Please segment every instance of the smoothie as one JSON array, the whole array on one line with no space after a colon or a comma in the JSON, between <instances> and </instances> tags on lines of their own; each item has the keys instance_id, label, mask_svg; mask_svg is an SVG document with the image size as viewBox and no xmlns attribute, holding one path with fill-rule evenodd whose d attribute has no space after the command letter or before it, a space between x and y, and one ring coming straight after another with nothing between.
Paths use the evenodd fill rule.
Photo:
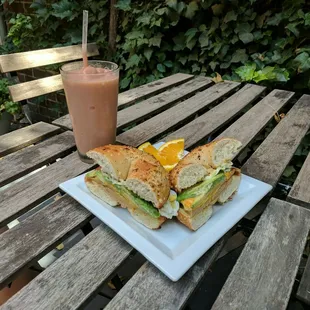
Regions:
<instances>
[{"instance_id":1,"label":"smoothie","mask_svg":"<svg viewBox=\"0 0 310 310\"><path fill-rule=\"evenodd\" d=\"M86 152L93 148L108 144L115 143L116 136L118 91L119 73L117 65L113 63L97 61L89 61L87 67L83 67L83 62L76 62L65 65L61 68L61 72L67 103L77 147L82 160L90 162L92 161L86 157Z\"/></svg>"}]
</instances>

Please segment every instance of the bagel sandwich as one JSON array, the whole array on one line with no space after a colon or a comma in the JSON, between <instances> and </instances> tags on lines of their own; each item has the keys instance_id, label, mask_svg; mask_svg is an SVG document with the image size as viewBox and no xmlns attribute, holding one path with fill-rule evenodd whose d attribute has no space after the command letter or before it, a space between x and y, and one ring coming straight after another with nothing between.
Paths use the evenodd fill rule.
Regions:
<instances>
[{"instance_id":1,"label":"bagel sandwich","mask_svg":"<svg viewBox=\"0 0 310 310\"><path fill-rule=\"evenodd\" d=\"M241 180L241 173L240 169L232 167L232 160L239 151L242 144L239 140L228 138L221 138L203 146L198 147L184 157L170 173L169 175L171 187L178 193L177 201L181 204L177 217L179 221L192 230L196 230L204 224L212 216L212 206L218 202L222 204L231 199L238 188Z\"/></svg>"},{"instance_id":2,"label":"bagel sandwich","mask_svg":"<svg viewBox=\"0 0 310 310\"><path fill-rule=\"evenodd\" d=\"M168 174L158 161L151 155L129 146L113 145L104 146L96 148L87 152L87 156L93 159L101 168L88 172L85 177L85 182L90 192L105 202L112 206L120 206L127 209L136 221L151 229L157 229L172 215L177 215L175 208L172 210L171 206L179 203L168 200L170 194L170 190Z\"/></svg>"}]
</instances>

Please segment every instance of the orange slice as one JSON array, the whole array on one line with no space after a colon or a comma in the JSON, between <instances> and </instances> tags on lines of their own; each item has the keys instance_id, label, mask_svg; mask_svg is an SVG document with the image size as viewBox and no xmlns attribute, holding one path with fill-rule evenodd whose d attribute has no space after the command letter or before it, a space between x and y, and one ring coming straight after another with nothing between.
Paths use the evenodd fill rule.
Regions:
<instances>
[{"instance_id":1,"label":"orange slice","mask_svg":"<svg viewBox=\"0 0 310 310\"><path fill-rule=\"evenodd\" d=\"M179 139L175 140L169 141L162 145L158 150L148 142L145 143L141 145L138 149L142 151L146 152L154 156L161 164L164 168L168 171L172 170L175 167L182 157L184 150L184 139Z\"/></svg>"},{"instance_id":2,"label":"orange slice","mask_svg":"<svg viewBox=\"0 0 310 310\"><path fill-rule=\"evenodd\" d=\"M172 140L167 142L161 146L158 150L161 156L165 158L166 162L166 164L168 164L172 165L178 163L182 157L182 156L184 152L184 139L175 139L177 140Z\"/></svg>"},{"instance_id":3,"label":"orange slice","mask_svg":"<svg viewBox=\"0 0 310 310\"><path fill-rule=\"evenodd\" d=\"M165 164L163 164L161 163L163 167L164 167L167 172L171 171L177 164L177 163L171 165Z\"/></svg>"},{"instance_id":4,"label":"orange slice","mask_svg":"<svg viewBox=\"0 0 310 310\"><path fill-rule=\"evenodd\" d=\"M161 162L162 159L159 157L161 157L157 149L152 145L150 144L152 143L147 142L138 147L138 149L154 156L157 160Z\"/></svg>"},{"instance_id":5,"label":"orange slice","mask_svg":"<svg viewBox=\"0 0 310 310\"><path fill-rule=\"evenodd\" d=\"M145 143L139 146L138 149L142 151L145 151L143 150L149 146L152 146L150 142L145 142Z\"/></svg>"}]
</instances>

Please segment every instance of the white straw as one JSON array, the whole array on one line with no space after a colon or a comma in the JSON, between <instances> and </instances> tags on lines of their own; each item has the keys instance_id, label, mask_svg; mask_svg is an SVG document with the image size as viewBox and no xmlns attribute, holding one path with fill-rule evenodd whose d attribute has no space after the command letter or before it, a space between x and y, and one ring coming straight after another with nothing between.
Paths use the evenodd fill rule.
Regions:
<instances>
[{"instance_id":1,"label":"white straw","mask_svg":"<svg viewBox=\"0 0 310 310\"><path fill-rule=\"evenodd\" d=\"M82 50L83 56L84 66L85 68L88 64L87 63L87 43L88 25L88 12L87 10L83 10L83 22L82 39Z\"/></svg>"}]
</instances>

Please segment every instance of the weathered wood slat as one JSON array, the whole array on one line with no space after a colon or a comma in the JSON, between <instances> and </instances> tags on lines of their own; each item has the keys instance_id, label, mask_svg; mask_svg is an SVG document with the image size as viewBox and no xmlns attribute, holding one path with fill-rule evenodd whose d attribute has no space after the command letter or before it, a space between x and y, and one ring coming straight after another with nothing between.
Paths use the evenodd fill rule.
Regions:
<instances>
[{"instance_id":1,"label":"weathered wood slat","mask_svg":"<svg viewBox=\"0 0 310 310\"><path fill-rule=\"evenodd\" d=\"M63 239L72 234L93 217L88 211L72 198L65 196L52 204L40 210L26 219L16 226L2 234L0 240L0 284L4 284L9 282L17 271L31 264L34 260L38 260L54 246Z\"/></svg>"},{"instance_id":2,"label":"weathered wood slat","mask_svg":"<svg viewBox=\"0 0 310 310\"><path fill-rule=\"evenodd\" d=\"M27 146L37 142L43 139L53 135L61 131L59 127L47 123L41 122L37 123L12 132L8 133L4 135L0 136L0 156L3 156Z\"/></svg>"},{"instance_id":3,"label":"weathered wood slat","mask_svg":"<svg viewBox=\"0 0 310 310\"><path fill-rule=\"evenodd\" d=\"M309 153L295 181L291 190L288 195L287 200L294 203L310 209L310 192L309 188L310 180L310 155Z\"/></svg>"},{"instance_id":4,"label":"weathered wood slat","mask_svg":"<svg viewBox=\"0 0 310 310\"><path fill-rule=\"evenodd\" d=\"M106 226L101 225L96 228L82 240L50 266L0 308L1 310L16 309L20 309L21 305L23 310L34 310L75 309L79 308L95 293L99 290L101 286L113 273L128 256L132 249L125 241Z\"/></svg>"},{"instance_id":5,"label":"weathered wood slat","mask_svg":"<svg viewBox=\"0 0 310 310\"><path fill-rule=\"evenodd\" d=\"M310 227L310 211L292 204L272 198L267 208L263 214L227 280L223 288L213 306L211 310L234 309L275 309L277 310L286 309L305 244Z\"/></svg>"},{"instance_id":6,"label":"weathered wood slat","mask_svg":"<svg viewBox=\"0 0 310 310\"><path fill-rule=\"evenodd\" d=\"M11 186L1 192L0 207L0 226L4 225L18 216L27 211L36 204L43 201L48 197L58 191L58 185L66 180L76 176L89 170L95 166L81 162L76 152L75 152L42 170L38 173L34 174Z\"/></svg>"},{"instance_id":7,"label":"weathered wood slat","mask_svg":"<svg viewBox=\"0 0 310 310\"><path fill-rule=\"evenodd\" d=\"M38 144L34 146L30 146L15 153L6 156L1 160L0 169L0 187L48 163L56 160L56 159L65 155L75 148L75 143L73 134L70 130L59 135L53 137Z\"/></svg>"},{"instance_id":8,"label":"weathered wood slat","mask_svg":"<svg viewBox=\"0 0 310 310\"><path fill-rule=\"evenodd\" d=\"M288 113L274 129L258 148L245 164L242 169L243 173L250 175L253 177L261 180L275 186L304 136L310 128L310 96L306 95L303 95Z\"/></svg>"},{"instance_id":9,"label":"weathered wood slat","mask_svg":"<svg viewBox=\"0 0 310 310\"><path fill-rule=\"evenodd\" d=\"M168 90L156 96L150 98L140 103L127 108L118 112L117 121L117 125L118 129L123 128L135 122L140 120L144 117L148 117L163 110L168 108L179 100L188 98L191 95L200 90L202 90L213 83L211 79L206 77L200 76L174 88Z\"/></svg>"},{"instance_id":10,"label":"weathered wood slat","mask_svg":"<svg viewBox=\"0 0 310 310\"><path fill-rule=\"evenodd\" d=\"M260 86L256 85L247 84L236 93L209 111L168 136L163 140L168 141L177 138L185 138L185 147L190 148L201 140L210 135L216 130L217 130L223 126L245 107L249 104L253 102L259 96L264 92L265 88Z\"/></svg>"},{"instance_id":11,"label":"weathered wood slat","mask_svg":"<svg viewBox=\"0 0 310 310\"><path fill-rule=\"evenodd\" d=\"M231 82L224 82L215 85L178 104L129 130L117 136L117 141L121 143L130 145L135 147L146 141L156 137L164 132L177 126L180 122L185 121L196 113L204 109L209 105L220 99L221 97L230 93L240 85L239 83Z\"/></svg>"},{"instance_id":12,"label":"weathered wood slat","mask_svg":"<svg viewBox=\"0 0 310 310\"><path fill-rule=\"evenodd\" d=\"M183 307L199 283L210 266L214 261L221 250L225 241L221 239L208 251L178 282L173 282L169 279L150 263L146 262L106 307L107 310L116 309L156 309L175 310Z\"/></svg>"},{"instance_id":13,"label":"weathered wood slat","mask_svg":"<svg viewBox=\"0 0 310 310\"><path fill-rule=\"evenodd\" d=\"M308 257L307 263L300 282L297 292L297 297L304 302L309 305L310 305L310 258Z\"/></svg>"},{"instance_id":14,"label":"weathered wood slat","mask_svg":"<svg viewBox=\"0 0 310 310\"><path fill-rule=\"evenodd\" d=\"M219 135L218 138L223 137L234 137L240 140L243 144L243 148L251 142L256 136L267 124L273 117L276 111L278 111L293 97L294 93L286 91L280 90L274 90L264 98L247 112L228 128Z\"/></svg>"},{"instance_id":15,"label":"weathered wood slat","mask_svg":"<svg viewBox=\"0 0 310 310\"><path fill-rule=\"evenodd\" d=\"M57 63L70 61L80 59L82 58L82 45L75 45L73 46L59 47L26 52L4 55L0 55L0 64L1 72L5 73L15 71L48 65ZM98 49L95 43L90 43L87 48L88 52L88 56L94 56L99 55Z\"/></svg>"},{"instance_id":16,"label":"weathered wood slat","mask_svg":"<svg viewBox=\"0 0 310 310\"><path fill-rule=\"evenodd\" d=\"M63 89L62 80L60 74L36 80L22 83L14 85L8 87L11 97L13 101L20 101L28 99L42 95L50 93Z\"/></svg>"},{"instance_id":17,"label":"weathered wood slat","mask_svg":"<svg viewBox=\"0 0 310 310\"><path fill-rule=\"evenodd\" d=\"M130 90L124 92L120 94L118 98L118 106L123 108L138 100L140 100L147 97L147 96L154 95L165 90L170 87L175 86L182 83L187 81L193 78L194 76L188 74L178 73L168 77L155 81L149 83Z\"/></svg>"},{"instance_id":18,"label":"weathered wood slat","mask_svg":"<svg viewBox=\"0 0 310 310\"><path fill-rule=\"evenodd\" d=\"M193 78L193 75L179 73L153 82L152 82L124 92L119 94L118 99L118 104L119 108L124 108L137 101L158 93L164 91L170 87L176 86ZM66 115L54 121L53 124L58 125L58 126L72 130L72 126L71 121L69 115Z\"/></svg>"}]
</instances>

